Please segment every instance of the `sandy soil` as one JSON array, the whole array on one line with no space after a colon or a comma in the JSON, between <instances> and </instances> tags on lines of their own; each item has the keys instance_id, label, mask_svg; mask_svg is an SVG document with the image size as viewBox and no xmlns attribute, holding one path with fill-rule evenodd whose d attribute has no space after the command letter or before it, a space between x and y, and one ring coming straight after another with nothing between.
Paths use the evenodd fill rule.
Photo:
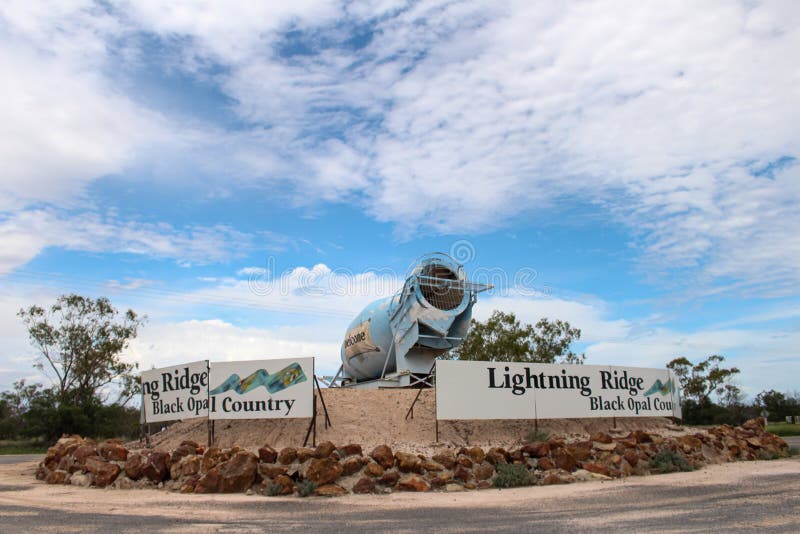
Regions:
<instances>
[{"instance_id":1,"label":"sandy soil","mask_svg":"<svg viewBox=\"0 0 800 534\"><path fill-rule=\"evenodd\" d=\"M361 390L336 388L321 390L332 425L326 429L322 417L322 402L318 399L317 442L329 440L338 445L358 442L367 452L380 443L411 452L426 453L443 446L478 445L484 447L500 446L508 448L520 445L528 432L534 429L535 423L529 420L457 421L439 421L439 442L435 438L435 390L423 390L413 410L413 417L404 418L419 390ZM215 425L215 445L223 447L237 445L247 448L255 448L268 444L276 448L302 445L310 420L306 419L217 421ZM605 418L601 419L539 420L537 428L570 438L584 439L592 432L600 431L626 433L637 428L665 435L682 433L665 418ZM179 422L152 436L152 443L156 448L170 449L179 445L182 440L191 439L203 445L207 442L207 424L205 419L194 419ZM140 444L133 442L128 446L135 448Z\"/></svg>"}]
</instances>

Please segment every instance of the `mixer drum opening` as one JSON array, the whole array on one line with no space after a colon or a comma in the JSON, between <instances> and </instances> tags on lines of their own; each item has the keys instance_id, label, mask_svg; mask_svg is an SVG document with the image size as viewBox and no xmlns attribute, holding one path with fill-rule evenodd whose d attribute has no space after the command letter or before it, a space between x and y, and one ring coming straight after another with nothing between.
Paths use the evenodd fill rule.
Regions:
<instances>
[{"instance_id":1,"label":"mixer drum opening","mask_svg":"<svg viewBox=\"0 0 800 534\"><path fill-rule=\"evenodd\" d=\"M419 274L419 285L420 291L427 302L438 309L443 310L451 310L457 308L461 303L464 297L464 287L456 274L447 267L437 264L430 264L423 267Z\"/></svg>"}]
</instances>

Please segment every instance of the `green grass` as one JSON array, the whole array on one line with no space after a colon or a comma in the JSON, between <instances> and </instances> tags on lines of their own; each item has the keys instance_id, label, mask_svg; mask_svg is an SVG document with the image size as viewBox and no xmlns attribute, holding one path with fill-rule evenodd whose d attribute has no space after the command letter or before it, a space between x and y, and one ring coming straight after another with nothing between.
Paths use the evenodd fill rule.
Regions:
<instances>
[{"instance_id":1,"label":"green grass","mask_svg":"<svg viewBox=\"0 0 800 534\"><path fill-rule=\"evenodd\" d=\"M680 471L691 471L694 469L689 463L686 458L681 452L675 451L665 448L656 454L649 462L649 466L654 470L661 473L668 473Z\"/></svg>"},{"instance_id":2,"label":"green grass","mask_svg":"<svg viewBox=\"0 0 800 534\"><path fill-rule=\"evenodd\" d=\"M524 465L519 465L500 463L496 465L497 471L493 481L494 486L500 488L509 488L527 486L533 485L535 481L532 475Z\"/></svg>"},{"instance_id":3,"label":"green grass","mask_svg":"<svg viewBox=\"0 0 800 534\"><path fill-rule=\"evenodd\" d=\"M543 442L548 440L550 436L550 432L546 430L532 429L526 433L525 438L527 442Z\"/></svg>"},{"instance_id":4,"label":"green grass","mask_svg":"<svg viewBox=\"0 0 800 534\"><path fill-rule=\"evenodd\" d=\"M38 441L16 440L0 440L0 455L40 454L45 454L48 448L47 444Z\"/></svg>"},{"instance_id":5,"label":"green grass","mask_svg":"<svg viewBox=\"0 0 800 534\"><path fill-rule=\"evenodd\" d=\"M783 422L785 423L769 423L766 428L767 431L780 436L800 436L800 424L792 424Z\"/></svg>"}]
</instances>

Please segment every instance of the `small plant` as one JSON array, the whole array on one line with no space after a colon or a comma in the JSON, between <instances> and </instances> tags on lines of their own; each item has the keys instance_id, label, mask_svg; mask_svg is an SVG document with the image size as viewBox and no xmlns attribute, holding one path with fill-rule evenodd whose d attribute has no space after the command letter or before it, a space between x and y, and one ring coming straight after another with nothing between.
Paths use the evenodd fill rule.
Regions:
<instances>
[{"instance_id":1,"label":"small plant","mask_svg":"<svg viewBox=\"0 0 800 534\"><path fill-rule=\"evenodd\" d=\"M312 494L318 487L316 482L309 480L303 480L297 483L297 492L300 497L306 497Z\"/></svg>"},{"instance_id":2,"label":"small plant","mask_svg":"<svg viewBox=\"0 0 800 534\"><path fill-rule=\"evenodd\" d=\"M666 448L656 454L649 462L649 466L658 472L665 473L680 471L693 471L694 469L682 453Z\"/></svg>"},{"instance_id":3,"label":"small plant","mask_svg":"<svg viewBox=\"0 0 800 534\"><path fill-rule=\"evenodd\" d=\"M523 465L510 464L502 463L498 463L496 467L497 471L493 481L494 486L500 488L508 488L534 485L534 478L528 469Z\"/></svg>"},{"instance_id":4,"label":"small plant","mask_svg":"<svg viewBox=\"0 0 800 534\"><path fill-rule=\"evenodd\" d=\"M527 442L540 442L547 441L550 436L550 432L545 430L536 429L532 429L527 432L525 438Z\"/></svg>"},{"instance_id":5,"label":"small plant","mask_svg":"<svg viewBox=\"0 0 800 534\"><path fill-rule=\"evenodd\" d=\"M757 456L759 460L767 460L765 461L774 460L780 457L778 455L768 451L762 449L758 451Z\"/></svg>"},{"instance_id":6,"label":"small plant","mask_svg":"<svg viewBox=\"0 0 800 534\"><path fill-rule=\"evenodd\" d=\"M283 485L273 482L272 482L267 485L266 490L267 495L272 497L281 495L283 491Z\"/></svg>"},{"instance_id":7,"label":"small plant","mask_svg":"<svg viewBox=\"0 0 800 534\"><path fill-rule=\"evenodd\" d=\"M800 455L800 450L798 447L794 447L794 446L789 448L788 453L789 456L792 457Z\"/></svg>"}]
</instances>

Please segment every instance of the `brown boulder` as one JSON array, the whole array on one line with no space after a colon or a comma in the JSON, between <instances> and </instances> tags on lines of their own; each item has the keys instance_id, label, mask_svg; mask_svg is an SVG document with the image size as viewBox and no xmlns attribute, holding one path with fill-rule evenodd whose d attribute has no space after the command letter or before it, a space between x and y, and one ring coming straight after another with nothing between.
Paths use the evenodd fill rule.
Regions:
<instances>
[{"instance_id":1,"label":"brown boulder","mask_svg":"<svg viewBox=\"0 0 800 534\"><path fill-rule=\"evenodd\" d=\"M221 479L219 466L212 468L202 476L197 482L194 489L194 493L215 493L219 491L220 481Z\"/></svg>"},{"instance_id":2,"label":"brown boulder","mask_svg":"<svg viewBox=\"0 0 800 534\"><path fill-rule=\"evenodd\" d=\"M133 480L138 480L142 475L142 468L145 461L143 456L139 452L128 455L124 468L126 475Z\"/></svg>"},{"instance_id":3,"label":"brown boulder","mask_svg":"<svg viewBox=\"0 0 800 534\"><path fill-rule=\"evenodd\" d=\"M641 430L634 430L628 435L628 439L632 439L637 443L649 443L653 441L651 435Z\"/></svg>"},{"instance_id":4,"label":"brown boulder","mask_svg":"<svg viewBox=\"0 0 800 534\"><path fill-rule=\"evenodd\" d=\"M543 457L544 458L539 458L537 464L537 468L543 471L547 471L550 470L555 469L555 465L549 458Z\"/></svg>"},{"instance_id":5,"label":"brown boulder","mask_svg":"<svg viewBox=\"0 0 800 534\"><path fill-rule=\"evenodd\" d=\"M639 455L636 449L629 448L628 450L627 448L623 454L624 458L630 466L634 467L638 464L639 460Z\"/></svg>"},{"instance_id":6,"label":"brown boulder","mask_svg":"<svg viewBox=\"0 0 800 534\"><path fill-rule=\"evenodd\" d=\"M55 470L53 471L49 471L44 479L45 482L49 484L68 484L70 475L67 471L61 470Z\"/></svg>"},{"instance_id":7,"label":"brown boulder","mask_svg":"<svg viewBox=\"0 0 800 534\"><path fill-rule=\"evenodd\" d=\"M468 469L461 465L458 465L454 471L454 477L465 482L472 478L472 470Z\"/></svg>"},{"instance_id":8,"label":"brown boulder","mask_svg":"<svg viewBox=\"0 0 800 534\"><path fill-rule=\"evenodd\" d=\"M430 484L417 475L409 475L398 482L397 486L400 491L426 492L431 490Z\"/></svg>"},{"instance_id":9,"label":"brown boulder","mask_svg":"<svg viewBox=\"0 0 800 534\"><path fill-rule=\"evenodd\" d=\"M314 492L315 495L323 497L336 497L344 495L348 493L347 490L342 487L335 484L324 484L326 485L319 486Z\"/></svg>"},{"instance_id":10,"label":"brown boulder","mask_svg":"<svg viewBox=\"0 0 800 534\"><path fill-rule=\"evenodd\" d=\"M607 466L599 463L593 462L582 462L582 468L590 472L606 476L610 476L610 472Z\"/></svg>"},{"instance_id":11,"label":"brown boulder","mask_svg":"<svg viewBox=\"0 0 800 534\"><path fill-rule=\"evenodd\" d=\"M226 493L243 492L250 488L254 483L258 466L258 459L253 453L246 451L240 451L233 455L230 459L219 466L220 475L219 492Z\"/></svg>"},{"instance_id":12,"label":"brown boulder","mask_svg":"<svg viewBox=\"0 0 800 534\"><path fill-rule=\"evenodd\" d=\"M373 479L369 477L361 477L354 485L352 491L356 494L365 494L374 493L376 490L376 485Z\"/></svg>"},{"instance_id":13,"label":"brown boulder","mask_svg":"<svg viewBox=\"0 0 800 534\"><path fill-rule=\"evenodd\" d=\"M280 488L278 495L291 495L295 490L295 484L293 480L289 477L285 475L278 475L271 484L276 485Z\"/></svg>"},{"instance_id":14,"label":"brown boulder","mask_svg":"<svg viewBox=\"0 0 800 534\"><path fill-rule=\"evenodd\" d=\"M553 460L557 468L570 472L576 469L578 464L577 460L563 447L558 447L553 453Z\"/></svg>"},{"instance_id":15,"label":"brown boulder","mask_svg":"<svg viewBox=\"0 0 800 534\"><path fill-rule=\"evenodd\" d=\"M297 453L297 460L299 463L303 463L310 459L315 457L315 449L310 448L306 447L300 447L296 449Z\"/></svg>"},{"instance_id":16,"label":"brown boulder","mask_svg":"<svg viewBox=\"0 0 800 534\"><path fill-rule=\"evenodd\" d=\"M689 435L683 435L674 439L680 446L684 453L690 453L701 450L703 444L702 441L695 436Z\"/></svg>"},{"instance_id":17,"label":"brown boulder","mask_svg":"<svg viewBox=\"0 0 800 534\"><path fill-rule=\"evenodd\" d=\"M550 444L546 442L532 442L524 445L520 450L531 457L539 458L548 456L550 452Z\"/></svg>"},{"instance_id":18,"label":"brown boulder","mask_svg":"<svg viewBox=\"0 0 800 534\"><path fill-rule=\"evenodd\" d=\"M422 471L422 461L418 456L408 453L398 451L395 455L396 463L400 471L406 473L410 472L419 473Z\"/></svg>"},{"instance_id":19,"label":"brown boulder","mask_svg":"<svg viewBox=\"0 0 800 534\"><path fill-rule=\"evenodd\" d=\"M97 456L97 449L95 444L91 443L85 443L81 445L74 450L71 455L76 461L79 465L84 466L87 458Z\"/></svg>"},{"instance_id":20,"label":"brown boulder","mask_svg":"<svg viewBox=\"0 0 800 534\"><path fill-rule=\"evenodd\" d=\"M547 473L545 477L541 480L541 485L545 485L568 484L574 482L574 478L569 475L569 474L555 470Z\"/></svg>"},{"instance_id":21,"label":"brown boulder","mask_svg":"<svg viewBox=\"0 0 800 534\"><path fill-rule=\"evenodd\" d=\"M148 454L145 462L141 469L142 475L146 477L150 480L157 483L162 481L168 476L169 472L168 467L167 467L170 457L169 453L157 451L153 451Z\"/></svg>"},{"instance_id":22,"label":"brown boulder","mask_svg":"<svg viewBox=\"0 0 800 534\"><path fill-rule=\"evenodd\" d=\"M287 465L293 463L297 458L297 449L290 447L286 447L281 450L278 455L278 461L282 464Z\"/></svg>"},{"instance_id":23,"label":"brown boulder","mask_svg":"<svg viewBox=\"0 0 800 534\"><path fill-rule=\"evenodd\" d=\"M183 458L187 456L194 455L197 453L197 447L193 444L194 442L185 441L172 451L170 455L170 465L177 463Z\"/></svg>"},{"instance_id":24,"label":"brown boulder","mask_svg":"<svg viewBox=\"0 0 800 534\"><path fill-rule=\"evenodd\" d=\"M474 476L478 481L490 479L493 475L495 471L494 467L488 463L484 463L474 467L473 472Z\"/></svg>"},{"instance_id":25,"label":"brown boulder","mask_svg":"<svg viewBox=\"0 0 800 534\"><path fill-rule=\"evenodd\" d=\"M613 443L613 438L609 434L602 432L598 432L590 434L590 441L607 444Z\"/></svg>"},{"instance_id":26,"label":"brown boulder","mask_svg":"<svg viewBox=\"0 0 800 534\"><path fill-rule=\"evenodd\" d=\"M399 472L393 471L388 471L377 481L382 485L391 487L395 486L400 478Z\"/></svg>"},{"instance_id":27,"label":"brown boulder","mask_svg":"<svg viewBox=\"0 0 800 534\"><path fill-rule=\"evenodd\" d=\"M455 453L451 450L446 450L438 453L432 456L432 460L442 465L447 469L451 469L455 466L456 460Z\"/></svg>"},{"instance_id":28,"label":"brown boulder","mask_svg":"<svg viewBox=\"0 0 800 534\"><path fill-rule=\"evenodd\" d=\"M482 448L476 446L467 450L466 454L472 459L475 464L482 464L485 458L485 453Z\"/></svg>"},{"instance_id":29,"label":"brown boulder","mask_svg":"<svg viewBox=\"0 0 800 534\"><path fill-rule=\"evenodd\" d=\"M572 443L566 446L567 451L578 461L582 461L586 460L591 457L592 451L592 441L584 441Z\"/></svg>"},{"instance_id":30,"label":"brown boulder","mask_svg":"<svg viewBox=\"0 0 800 534\"><path fill-rule=\"evenodd\" d=\"M391 468L394 464L394 457L393 453L391 449L388 445L379 445L370 453L370 457L383 467L385 469Z\"/></svg>"},{"instance_id":31,"label":"brown boulder","mask_svg":"<svg viewBox=\"0 0 800 534\"><path fill-rule=\"evenodd\" d=\"M201 462L201 458L197 454L183 457L178 463L173 463L170 469L170 479L177 480L183 477L196 475L200 472Z\"/></svg>"},{"instance_id":32,"label":"brown boulder","mask_svg":"<svg viewBox=\"0 0 800 534\"><path fill-rule=\"evenodd\" d=\"M461 455L461 454L457 457L456 462L456 464L462 466L466 468L472 468L474 463L472 459L466 455Z\"/></svg>"},{"instance_id":33,"label":"brown boulder","mask_svg":"<svg viewBox=\"0 0 800 534\"><path fill-rule=\"evenodd\" d=\"M100 456L109 461L126 461L128 454L128 450L117 441L108 440L102 443L101 443L98 449Z\"/></svg>"},{"instance_id":34,"label":"brown boulder","mask_svg":"<svg viewBox=\"0 0 800 534\"><path fill-rule=\"evenodd\" d=\"M340 450L345 457L350 456L363 456L362 446L358 444L348 444L340 448Z\"/></svg>"},{"instance_id":35,"label":"brown boulder","mask_svg":"<svg viewBox=\"0 0 800 534\"><path fill-rule=\"evenodd\" d=\"M305 478L314 482L320 486L332 483L343 474L343 467L339 462L331 458L318 459L316 458L311 460L305 473Z\"/></svg>"},{"instance_id":36,"label":"brown boulder","mask_svg":"<svg viewBox=\"0 0 800 534\"><path fill-rule=\"evenodd\" d=\"M86 459L86 468L94 477L95 485L102 488L107 486L114 482L121 471L121 469L117 464L106 461L98 457L90 457Z\"/></svg>"},{"instance_id":37,"label":"brown boulder","mask_svg":"<svg viewBox=\"0 0 800 534\"><path fill-rule=\"evenodd\" d=\"M283 466L277 466L265 464L261 463L263 464L259 464L258 472L261 477L265 479L273 479L280 475L286 475L288 471L288 468Z\"/></svg>"},{"instance_id":38,"label":"brown boulder","mask_svg":"<svg viewBox=\"0 0 800 534\"><path fill-rule=\"evenodd\" d=\"M348 476L360 471L363 465L361 459L358 457L352 457L346 459L342 464L342 476Z\"/></svg>"},{"instance_id":39,"label":"brown boulder","mask_svg":"<svg viewBox=\"0 0 800 534\"><path fill-rule=\"evenodd\" d=\"M507 463L507 451L501 448L490 448L486 455L486 461L493 465L497 465L499 463Z\"/></svg>"},{"instance_id":40,"label":"brown boulder","mask_svg":"<svg viewBox=\"0 0 800 534\"><path fill-rule=\"evenodd\" d=\"M439 463L429 459L423 459L421 465L421 467L427 472L437 472L442 471L445 469L443 465Z\"/></svg>"},{"instance_id":41,"label":"brown boulder","mask_svg":"<svg viewBox=\"0 0 800 534\"><path fill-rule=\"evenodd\" d=\"M201 464L201 473L206 473L221 463L230 459L230 454L221 450L219 447L210 447L204 452Z\"/></svg>"},{"instance_id":42,"label":"brown boulder","mask_svg":"<svg viewBox=\"0 0 800 534\"><path fill-rule=\"evenodd\" d=\"M374 462L370 462L365 469L365 474L371 477L379 477L383 476L384 472L384 468L378 464Z\"/></svg>"},{"instance_id":43,"label":"brown boulder","mask_svg":"<svg viewBox=\"0 0 800 534\"><path fill-rule=\"evenodd\" d=\"M328 458L336 449L335 445L329 441L324 441L318 445L314 450L314 457L319 459Z\"/></svg>"},{"instance_id":44,"label":"brown boulder","mask_svg":"<svg viewBox=\"0 0 800 534\"><path fill-rule=\"evenodd\" d=\"M258 449L258 454L260 462L269 463L275 463L278 457L278 453L275 449L268 445L264 445L264 446Z\"/></svg>"}]
</instances>

